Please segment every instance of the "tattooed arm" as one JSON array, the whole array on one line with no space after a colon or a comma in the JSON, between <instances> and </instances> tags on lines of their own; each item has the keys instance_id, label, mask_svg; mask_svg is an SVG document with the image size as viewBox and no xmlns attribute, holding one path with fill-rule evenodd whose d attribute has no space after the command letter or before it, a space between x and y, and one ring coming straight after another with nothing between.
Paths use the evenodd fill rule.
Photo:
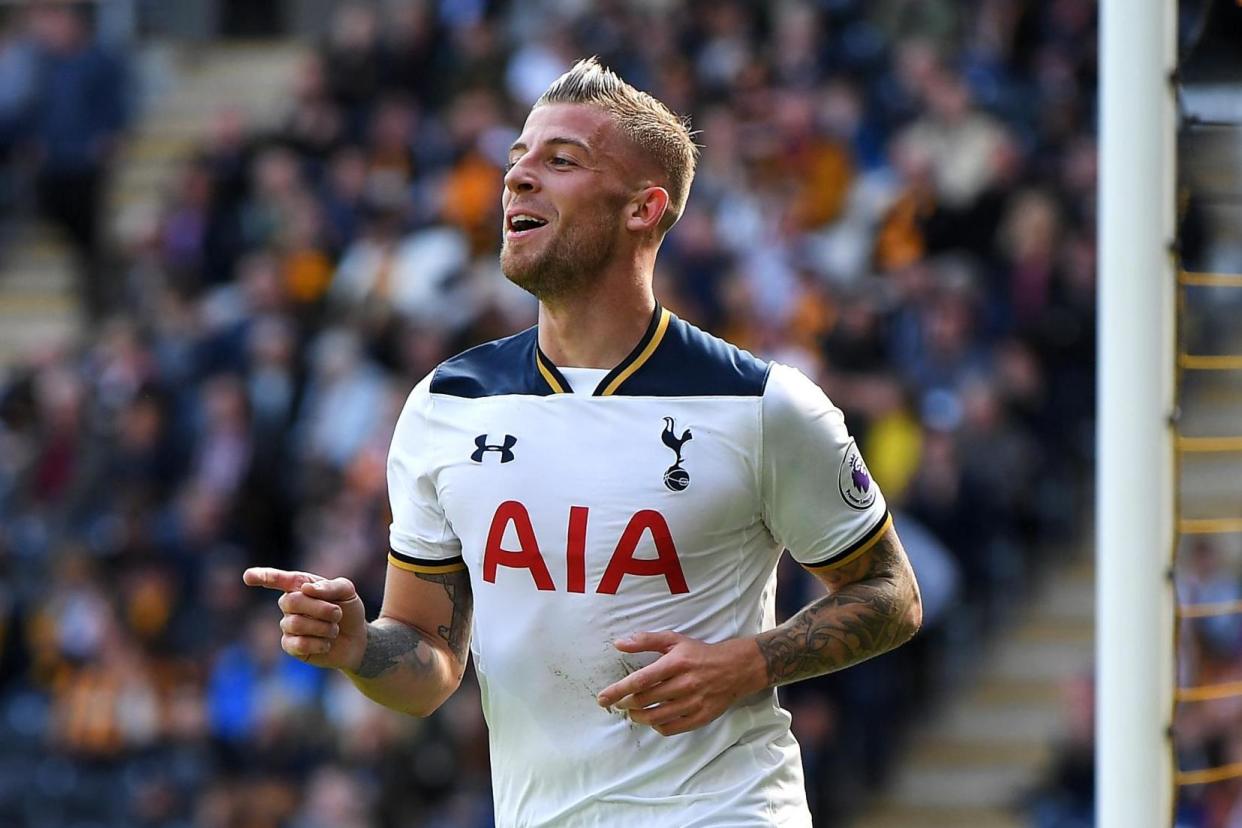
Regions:
<instances>
[{"instance_id":1,"label":"tattooed arm","mask_svg":"<svg viewBox=\"0 0 1242 828\"><path fill-rule=\"evenodd\" d=\"M597 701L603 706L625 709L632 721L648 725L663 735L682 733L712 721L738 701L775 686L841 669L893 648L911 637L921 624L921 606L915 578L895 532L888 523L873 544L835 566L810 568L830 592L775 629L709 644L670 630L639 632L616 641L613 646L625 653L656 652L660 658L598 692ZM796 553L800 560L822 560L844 548L860 522L882 519L887 509L845 425L843 414L813 381L791 367L771 364L760 410L761 436L757 482L762 519L774 541Z\"/></svg>"},{"instance_id":2,"label":"tattooed arm","mask_svg":"<svg viewBox=\"0 0 1242 828\"><path fill-rule=\"evenodd\" d=\"M427 716L442 704L460 684L468 656L473 601L468 572L464 570L442 574L427 574L407 571L389 564L384 601L379 618L367 626L365 646L356 665L342 670L364 694L382 705L415 715Z\"/></svg>"},{"instance_id":3,"label":"tattooed arm","mask_svg":"<svg viewBox=\"0 0 1242 828\"><path fill-rule=\"evenodd\" d=\"M783 684L838 670L893 649L911 638L920 626L922 614L919 590L907 558L895 531L890 527L867 552L839 567L820 572L812 570L829 591L827 595L811 603L783 624L757 636L755 640L763 657L768 687Z\"/></svg>"},{"instance_id":4,"label":"tattooed arm","mask_svg":"<svg viewBox=\"0 0 1242 828\"><path fill-rule=\"evenodd\" d=\"M828 595L814 602L779 627L760 634L709 644L672 631L638 633L615 642L616 648L625 652L660 652L661 658L600 691L596 700L603 707L624 709L632 721L650 726L665 737L693 730L714 720L737 701L774 686L838 670L894 648L909 639L921 624L921 607L917 583L896 534L890 527L869 550L835 569L816 574L830 590Z\"/></svg>"}]
</instances>

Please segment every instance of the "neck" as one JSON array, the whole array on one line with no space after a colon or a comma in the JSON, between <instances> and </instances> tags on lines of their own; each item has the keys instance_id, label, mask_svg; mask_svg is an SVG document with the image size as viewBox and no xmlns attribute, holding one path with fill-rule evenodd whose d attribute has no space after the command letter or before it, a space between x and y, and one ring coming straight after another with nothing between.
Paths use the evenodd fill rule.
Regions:
<instances>
[{"instance_id":1,"label":"neck","mask_svg":"<svg viewBox=\"0 0 1242 828\"><path fill-rule=\"evenodd\" d=\"M656 303L648 281L624 291L598 290L568 298L540 303L538 339L540 347L549 359L558 366L611 369L623 360L639 342L650 323Z\"/></svg>"}]
</instances>

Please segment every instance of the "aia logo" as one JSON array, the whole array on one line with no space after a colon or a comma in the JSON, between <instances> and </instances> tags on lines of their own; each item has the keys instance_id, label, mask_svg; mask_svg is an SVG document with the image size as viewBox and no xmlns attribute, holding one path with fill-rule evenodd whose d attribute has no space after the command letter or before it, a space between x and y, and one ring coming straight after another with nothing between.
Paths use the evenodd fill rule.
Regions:
<instances>
[{"instance_id":1,"label":"aia logo","mask_svg":"<svg viewBox=\"0 0 1242 828\"><path fill-rule=\"evenodd\" d=\"M517 442L517 438L511 435L506 434L501 445L487 445L487 434L480 434L475 439L476 450L470 454L472 462L482 463L486 452L496 452L501 454L500 463L511 463L515 458L513 449Z\"/></svg>"},{"instance_id":2,"label":"aia logo","mask_svg":"<svg viewBox=\"0 0 1242 828\"><path fill-rule=\"evenodd\" d=\"M687 428L679 438L674 431L675 422L673 418L664 417L665 428L662 434L662 442L675 453L675 463L665 471L663 479L666 486L670 491L679 492L685 490L690 482L690 474L682 467L683 459L681 453L682 446L692 438L692 433Z\"/></svg>"},{"instance_id":3,"label":"aia logo","mask_svg":"<svg viewBox=\"0 0 1242 828\"><path fill-rule=\"evenodd\" d=\"M600 594L617 594L626 578L662 578L670 594L685 594L689 589L669 525L662 514L656 510L644 509L632 515L614 546L606 567L593 592ZM527 507L519 501L510 500L499 504L491 521L483 556L483 581L496 584L499 568L526 570L538 591L555 591L557 587L553 579ZM588 506L570 506L565 536L565 590L570 593L586 593ZM656 557L638 557L637 553L645 537L649 537ZM517 541L517 548L504 548L504 539L509 532Z\"/></svg>"}]
</instances>

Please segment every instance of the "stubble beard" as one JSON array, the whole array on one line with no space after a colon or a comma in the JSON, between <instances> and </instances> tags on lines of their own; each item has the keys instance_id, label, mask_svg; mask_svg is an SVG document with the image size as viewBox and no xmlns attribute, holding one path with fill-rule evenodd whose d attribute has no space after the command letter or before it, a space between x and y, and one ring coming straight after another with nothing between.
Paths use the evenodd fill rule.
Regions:
<instances>
[{"instance_id":1,"label":"stubble beard","mask_svg":"<svg viewBox=\"0 0 1242 828\"><path fill-rule=\"evenodd\" d=\"M612 257L616 246L615 236L608 217L600 217L585 225L571 226L562 231L558 229L541 252L516 253L506 240L502 245L500 261L502 271L509 280L542 301L554 300L572 294L593 281Z\"/></svg>"}]
</instances>

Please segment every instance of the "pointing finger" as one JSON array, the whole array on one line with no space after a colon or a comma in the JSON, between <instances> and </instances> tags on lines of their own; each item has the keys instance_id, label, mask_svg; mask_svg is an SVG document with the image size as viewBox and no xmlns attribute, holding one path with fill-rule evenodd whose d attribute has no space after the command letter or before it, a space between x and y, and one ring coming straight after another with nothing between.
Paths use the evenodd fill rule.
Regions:
<instances>
[{"instance_id":1,"label":"pointing finger","mask_svg":"<svg viewBox=\"0 0 1242 828\"><path fill-rule=\"evenodd\" d=\"M284 570L268 567L253 567L247 569L243 574L243 581L248 586L265 588L288 592L298 590L303 584L323 580L318 576L311 573Z\"/></svg>"}]
</instances>

